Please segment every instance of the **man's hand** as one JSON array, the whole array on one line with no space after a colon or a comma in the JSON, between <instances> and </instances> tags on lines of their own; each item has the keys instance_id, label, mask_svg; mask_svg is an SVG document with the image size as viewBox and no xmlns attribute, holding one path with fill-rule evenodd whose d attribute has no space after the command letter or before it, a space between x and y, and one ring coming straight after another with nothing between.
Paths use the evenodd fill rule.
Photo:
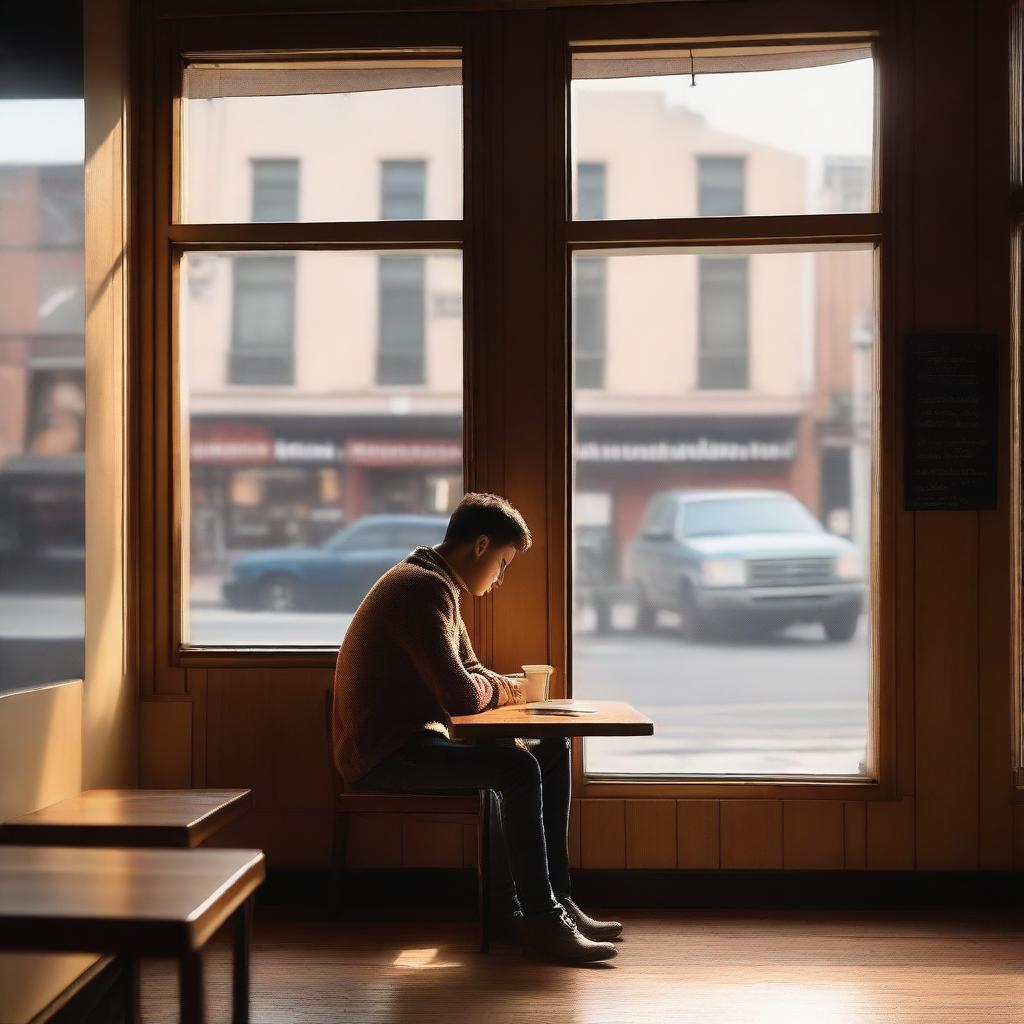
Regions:
<instances>
[{"instance_id":1,"label":"man's hand","mask_svg":"<svg viewBox=\"0 0 1024 1024\"><path fill-rule=\"evenodd\" d=\"M521 704L525 703L525 697L522 691L522 685L524 678L521 674L510 676L496 676L495 681L498 691L497 707Z\"/></svg>"}]
</instances>

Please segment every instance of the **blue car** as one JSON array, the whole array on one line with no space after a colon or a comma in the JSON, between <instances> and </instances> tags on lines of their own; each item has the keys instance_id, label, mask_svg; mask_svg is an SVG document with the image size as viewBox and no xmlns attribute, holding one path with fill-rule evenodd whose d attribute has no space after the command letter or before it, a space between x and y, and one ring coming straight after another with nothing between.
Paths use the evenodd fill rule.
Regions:
<instances>
[{"instance_id":1,"label":"blue car","mask_svg":"<svg viewBox=\"0 0 1024 1024\"><path fill-rule=\"evenodd\" d=\"M221 588L225 599L232 608L261 609L281 612L307 610L354 610L379 577L420 545L436 545L444 538L448 517L433 515L380 515L362 517L332 536L319 548L288 547L255 552L237 559L230 567L230 575Z\"/></svg>"},{"instance_id":2,"label":"blue car","mask_svg":"<svg viewBox=\"0 0 1024 1024\"><path fill-rule=\"evenodd\" d=\"M717 629L742 628L769 633L799 622L820 622L828 641L848 641L855 635L867 592L859 549L846 539L829 533L798 500L786 492L765 490L665 491L652 496L640 534L630 548L631 576L635 587L638 629L652 629L659 609L671 610L679 615L684 639L696 639Z\"/></svg>"}]
</instances>

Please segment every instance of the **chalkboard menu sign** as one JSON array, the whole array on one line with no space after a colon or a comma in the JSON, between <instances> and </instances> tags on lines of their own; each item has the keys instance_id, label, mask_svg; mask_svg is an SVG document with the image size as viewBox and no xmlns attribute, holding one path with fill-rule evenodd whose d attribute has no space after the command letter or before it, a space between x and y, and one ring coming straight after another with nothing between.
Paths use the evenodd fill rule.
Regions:
<instances>
[{"instance_id":1,"label":"chalkboard menu sign","mask_svg":"<svg viewBox=\"0 0 1024 1024\"><path fill-rule=\"evenodd\" d=\"M967 510L995 508L997 496L997 339L995 335L971 334L918 334L905 337L905 453L904 503L907 510Z\"/></svg>"}]
</instances>

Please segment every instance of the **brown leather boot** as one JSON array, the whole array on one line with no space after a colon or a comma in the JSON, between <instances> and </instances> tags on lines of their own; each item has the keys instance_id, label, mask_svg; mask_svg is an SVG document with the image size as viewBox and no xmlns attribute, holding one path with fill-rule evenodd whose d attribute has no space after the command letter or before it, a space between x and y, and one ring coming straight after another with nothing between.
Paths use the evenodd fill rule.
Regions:
<instances>
[{"instance_id":1,"label":"brown leather boot","mask_svg":"<svg viewBox=\"0 0 1024 1024\"><path fill-rule=\"evenodd\" d=\"M610 943L594 942L581 934L569 912L561 906L550 914L525 916L522 930L524 955L532 959L558 963L589 963L612 959L617 955L617 948Z\"/></svg>"},{"instance_id":2,"label":"brown leather boot","mask_svg":"<svg viewBox=\"0 0 1024 1024\"><path fill-rule=\"evenodd\" d=\"M622 931L622 923L612 920L596 920L585 914L569 897L559 897L559 901L573 919L578 929L585 937L595 941L606 941L618 937Z\"/></svg>"}]
</instances>

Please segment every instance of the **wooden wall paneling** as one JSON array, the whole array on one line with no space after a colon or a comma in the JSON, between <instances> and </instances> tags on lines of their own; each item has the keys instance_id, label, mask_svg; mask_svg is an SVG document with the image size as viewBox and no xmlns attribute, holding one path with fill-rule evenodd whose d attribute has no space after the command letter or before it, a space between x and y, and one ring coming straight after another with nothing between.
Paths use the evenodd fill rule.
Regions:
<instances>
[{"instance_id":1,"label":"wooden wall paneling","mask_svg":"<svg viewBox=\"0 0 1024 1024\"><path fill-rule=\"evenodd\" d=\"M322 868L328 864L332 839L330 817L324 814L251 811L212 836L204 845L219 848L258 848L264 850L271 868Z\"/></svg>"},{"instance_id":2,"label":"wooden wall paneling","mask_svg":"<svg viewBox=\"0 0 1024 1024\"><path fill-rule=\"evenodd\" d=\"M548 552L546 536L553 505L546 491L543 469L548 427L544 405L551 386L546 372L549 359L545 343L547 286L547 173L549 155L546 151L547 82L545 61L520 59L545 39L545 15L541 12L510 12L503 17L502 34L500 106L505 165L502 172L501 334L493 339L492 366L497 375L490 400L500 434L504 494L523 514L533 533L533 548L518 555L509 572L508 583L493 595L494 667L501 671L518 670L523 663L547 662L549 655ZM558 665L551 692L563 693L564 674Z\"/></svg>"},{"instance_id":3,"label":"wooden wall paneling","mask_svg":"<svg viewBox=\"0 0 1024 1024\"><path fill-rule=\"evenodd\" d=\"M464 322L464 486L467 491L503 491L504 468L500 429L501 404L493 400L500 392L499 370L503 323L501 316L501 257L503 238L500 138L487 130L489 105L495 102L500 80L492 73L500 57L500 26L494 17L473 19L463 54L463 78L465 113L464 136L465 245L463 252ZM462 599L463 615L477 655L485 665L493 665L493 597L474 599L467 596Z\"/></svg>"},{"instance_id":4,"label":"wooden wall paneling","mask_svg":"<svg viewBox=\"0 0 1024 1024\"><path fill-rule=\"evenodd\" d=\"M458 822L430 819L425 816L405 817L402 823L402 867L407 868L461 868L463 864L463 826Z\"/></svg>"},{"instance_id":5,"label":"wooden wall paneling","mask_svg":"<svg viewBox=\"0 0 1024 1024\"><path fill-rule=\"evenodd\" d=\"M1013 807L1010 800L1015 742L1013 738L1014 620L1012 535L1015 528L1011 465L1014 450L1011 441L1012 405L1015 399L1012 358L1010 225L1005 197L1006 184L1012 177L1010 150L1010 87L1007 33L1009 12L1002 0L987 0L976 5L978 21L977 150L978 258L976 266L976 313L978 330L996 332L1000 338L999 375L999 508L979 513L979 668L979 868L992 870L1009 869L1013 859Z\"/></svg>"},{"instance_id":6,"label":"wooden wall paneling","mask_svg":"<svg viewBox=\"0 0 1024 1024\"><path fill-rule=\"evenodd\" d=\"M819 869L838 870L845 866L844 804L839 801L811 800L790 800L783 803L783 867L787 869Z\"/></svg>"},{"instance_id":7,"label":"wooden wall paneling","mask_svg":"<svg viewBox=\"0 0 1024 1024\"><path fill-rule=\"evenodd\" d=\"M915 820L914 801L908 798L897 801L866 801L866 869L871 870L913 870L915 866Z\"/></svg>"},{"instance_id":8,"label":"wooden wall paneling","mask_svg":"<svg viewBox=\"0 0 1024 1024\"><path fill-rule=\"evenodd\" d=\"M84 162L84 264L85 306L84 345L87 430L85 436L85 570L84 688L82 692L82 783L87 787L136 785L138 776L138 674L132 655L133 617L129 612L135 592L131 570L134 546L125 507L134 494L127 485L126 468L130 465L125 355L133 334L130 321L128 243L131 228L125 196L130 139L126 115L131 89L131 67L128 4L125 0L97 0L83 10L85 135Z\"/></svg>"},{"instance_id":9,"label":"wooden wall paneling","mask_svg":"<svg viewBox=\"0 0 1024 1024\"><path fill-rule=\"evenodd\" d=\"M192 668L187 670L186 678L188 693L192 700L192 773L193 785L197 787L206 787L207 723L207 669Z\"/></svg>"},{"instance_id":10,"label":"wooden wall paneling","mask_svg":"<svg viewBox=\"0 0 1024 1024\"><path fill-rule=\"evenodd\" d=\"M581 817L581 867L585 869L613 869L626 867L625 801L618 799L582 799L580 803Z\"/></svg>"},{"instance_id":11,"label":"wooden wall paneling","mask_svg":"<svg viewBox=\"0 0 1024 1024\"><path fill-rule=\"evenodd\" d=\"M623 39L638 40L663 38L694 39L701 37L725 39L739 35L749 38L813 32L817 34L871 32L879 23L883 6L878 0L831 0L826 4L812 0L789 3L750 4L739 0L723 0L710 4L698 4L692 7L686 3L658 1L629 8L629 25L624 30L624 18L616 3L564 3L571 37L578 40Z\"/></svg>"},{"instance_id":12,"label":"wooden wall paneling","mask_svg":"<svg viewBox=\"0 0 1024 1024\"><path fill-rule=\"evenodd\" d=\"M863 870L866 865L866 806L864 801L848 801L843 804L844 816L844 867L849 870Z\"/></svg>"},{"instance_id":13,"label":"wooden wall paneling","mask_svg":"<svg viewBox=\"0 0 1024 1024\"><path fill-rule=\"evenodd\" d=\"M327 819L331 801L331 776L324 712L324 695L331 674L326 670L208 669L207 674L207 784L211 786L247 786L254 790L257 809L264 813L273 811L291 815L302 812L320 813Z\"/></svg>"},{"instance_id":14,"label":"wooden wall paneling","mask_svg":"<svg viewBox=\"0 0 1024 1024\"><path fill-rule=\"evenodd\" d=\"M720 804L720 866L724 869L777 869L783 867L783 802L772 800L722 800Z\"/></svg>"},{"instance_id":15,"label":"wooden wall paneling","mask_svg":"<svg viewBox=\"0 0 1024 1024\"><path fill-rule=\"evenodd\" d=\"M327 811L332 805L332 771L326 731L324 694L333 681L333 673L325 669L276 673L276 683L269 691L271 714L266 744L274 767L274 806L290 812L305 811Z\"/></svg>"},{"instance_id":16,"label":"wooden wall paneling","mask_svg":"<svg viewBox=\"0 0 1024 1024\"><path fill-rule=\"evenodd\" d=\"M357 814L351 816L347 848L344 855L346 865L351 868L402 868L402 844L403 824L400 816L385 814Z\"/></svg>"},{"instance_id":17,"label":"wooden wall paneling","mask_svg":"<svg viewBox=\"0 0 1024 1024\"><path fill-rule=\"evenodd\" d=\"M633 869L677 868L677 820L676 801L672 799L635 799L625 801L625 832L626 868Z\"/></svg>"},{"instance_id":18,"label":"wooden wall paneling","mask_svg":"<svg viewBox=\"0 0 1024 1024\"><path fill-rule=\"evenodd\" d=\"M577 869L581 866L581 808L579 799L573 799L570 803L570 813L568 839L569 861L570 868Z\"/></svg>"},{"instance_id":19,"label":"wooden wall paneling","mask_svg":"<svg viewBox=\"0 0 1024 1024\"><path fill-rule=\"evenodd\" d=\"M717 869L720 865L719 833L720 817L720 806L717 800L678 800L677 805L677 866L682 869Z\"/></svg>"},{"instance_id":20,"label":"wooden wall paneling","mask_svg":"<svg viewBox=\"0 0 1024 1024\"><path fill-rule=\"evenodd\" d=\"M266 669L209 669L207 673L208 716L207 721L207 785L211 787L247 787L254 790L254 807L261 812L279 809L274 805L277 792L274 764L268 749L269 738L280 723L274 721L273 691L288 684L282 673Z\"/></svg>"},{"instance_id":21,"label":"wooden wall paneling","mask_svg":"<svg viewBox=\"0 0 1024 1024\"><path fill-rule=\"evenodd\" d=\"M915 628L914 637L916 693L916 864L921 869L975 869L978 864L978 516L976 512L932 512L915 513ZM975 191L975 154L970 146L950 147L950 139L975 137L976 43L975 7L955 0L936 0L915 6L914 95L915 172L914 177L914 328L919 331L971 330L975 327L977 234Z\"/></svg>"},{"instance_id":22,"label":"wooden wall paneling","mask_svg":"<svg viewBox=\"0 0 1024 1024\"><path fill-rule=\"evenodd\" d=\"M193 703L189 699L165 700L152 699L143 701L140 706L139 768L140 784L143 788L188 788L192 786Z\"/></svg>"}]
</instances>

